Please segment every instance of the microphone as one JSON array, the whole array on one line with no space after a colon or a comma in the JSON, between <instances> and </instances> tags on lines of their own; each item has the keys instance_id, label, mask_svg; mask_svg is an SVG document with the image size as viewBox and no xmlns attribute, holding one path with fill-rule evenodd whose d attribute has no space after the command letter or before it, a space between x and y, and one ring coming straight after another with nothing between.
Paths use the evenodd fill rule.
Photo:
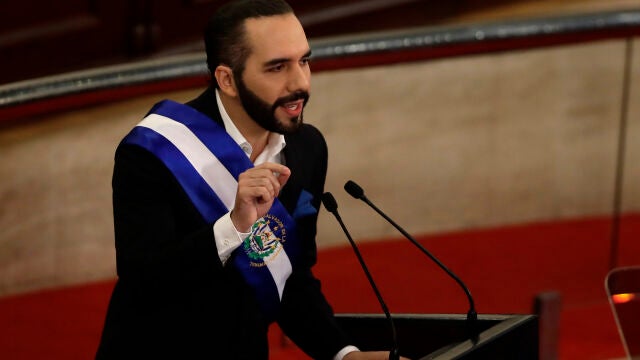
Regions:
<instances>
[{"instance_id":1,"label":"microphone","mask_svg":"<svg viewBox=\"0 0 640 360\"><path fill-rule=\"evenodd\" d=\"M351 196L364 202L372 208L392 225L425 254L452 278L458 283L465 293L468 299L469 305L469 309L467 313L467 322L471 329L473 336L476 336L475 326L477 322L477 315L473 298L469 290L462 280L457 276L432 254L418 242L408 233L384 213L365 196L364 191L360 186L351 180L350 180L345 183L344 188Z\"/></svg>"},{"instance_id":2,"label":"microphone","mask_svg":"<svg viewBox=\"0 0 640 360\"><path fill-rule=\"evenodd\" d=\"M397 338L395 324L381 295L358 249L354 241L348 231L337 210L338 205L333 195L329 192L325 192L322 197L322 203L328 211L334 215L350 243L359 262L373 290L390 325L392 331L393 347L389 355L389 360L399 360L399 350L397 342Z\"/></svg>"}]
</instances>

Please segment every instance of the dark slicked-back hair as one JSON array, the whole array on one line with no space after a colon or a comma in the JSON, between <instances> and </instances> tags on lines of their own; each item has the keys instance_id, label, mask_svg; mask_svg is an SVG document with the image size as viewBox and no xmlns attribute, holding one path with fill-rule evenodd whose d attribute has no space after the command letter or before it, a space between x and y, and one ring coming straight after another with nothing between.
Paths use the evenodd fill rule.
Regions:
<instances>
[{"instance_id":1,"label":"dark slicked-back hair","mask_svg":"<svg viewBox=\"0 0 640 360\"><path fill-rule=\"evenodd\" d=\"M289 4L282 0L236 0L223 5L212 17L207 24L204 34L205 45L207 57L207 65L212 75L218 65L224 64L232 68L237 77L244 71L245 62L249 55L251 50L246 40L244 22L248 19L294 13ZM215 86L218 87L218 83L214 80Z\"/></svg>"}]
</instances>

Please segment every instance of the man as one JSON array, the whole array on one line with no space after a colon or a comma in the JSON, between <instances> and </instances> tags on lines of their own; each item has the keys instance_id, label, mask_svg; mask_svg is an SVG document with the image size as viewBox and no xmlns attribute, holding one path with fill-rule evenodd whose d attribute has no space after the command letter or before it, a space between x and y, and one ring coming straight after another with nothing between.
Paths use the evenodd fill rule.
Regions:
<instances>
[{"instance_id":1,"label":"man","mask_svg":"<svg viewBox=\"0 0 640 360\"><path fill-rule=\"evenodd\" d=\"M386 359L389 352L361 352L352 346L339 328L311 270L316 260L316 222L327 169L327 150L325 140L316 128L303 123L303 110L310 92L309 46L303 28L285 1L263 0L240 0L225 5L214 15L204 34L212 85L200 96L186 105L165 101L156 105L142 122L127 135L116 151L113 181L113 195L118 281L114 289L97 355L98 359L147 358L201 359L268 359L267 328L275 320L287 335L305 352L315 359Z\"/></svg>"}]
</instances>

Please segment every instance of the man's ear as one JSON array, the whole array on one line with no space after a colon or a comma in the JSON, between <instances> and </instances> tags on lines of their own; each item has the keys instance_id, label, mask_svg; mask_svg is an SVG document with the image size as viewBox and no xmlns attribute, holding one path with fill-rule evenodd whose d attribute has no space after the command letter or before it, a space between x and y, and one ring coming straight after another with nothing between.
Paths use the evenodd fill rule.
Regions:
<instances>
[{"instance_id":1,"label":"man's ear","mask_svg":"<svg viewBox=\"0 0 640 360\"><path fill-rule=\"evenodd\" d=\"M237 96L237 91L232 69L228 66L224 65L220 65L215 68L214 76L216 80L220 90L227 95L233 97Z\"/></svg>"}]
</instances>

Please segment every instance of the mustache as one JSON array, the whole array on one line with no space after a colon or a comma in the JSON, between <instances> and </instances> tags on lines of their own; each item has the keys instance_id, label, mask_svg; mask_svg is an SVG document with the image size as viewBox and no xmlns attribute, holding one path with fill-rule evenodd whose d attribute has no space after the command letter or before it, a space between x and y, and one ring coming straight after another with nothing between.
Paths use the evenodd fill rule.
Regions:
<instances>
[{"instance_id":1,"label":"mustache","mask_svg":"<svg viewBox=\"0 0 640 360\"><path fill-rule=\"evenodd\" d=\"M301 99L305 101L303 101L303 106L306 105L307 101L308 101L310 96L308 92L303 90L299 90L291 94L277 99L274 103L272 108L274 110L278 107L290 102L296 101Z\"/></svg>"}]
</instances>

